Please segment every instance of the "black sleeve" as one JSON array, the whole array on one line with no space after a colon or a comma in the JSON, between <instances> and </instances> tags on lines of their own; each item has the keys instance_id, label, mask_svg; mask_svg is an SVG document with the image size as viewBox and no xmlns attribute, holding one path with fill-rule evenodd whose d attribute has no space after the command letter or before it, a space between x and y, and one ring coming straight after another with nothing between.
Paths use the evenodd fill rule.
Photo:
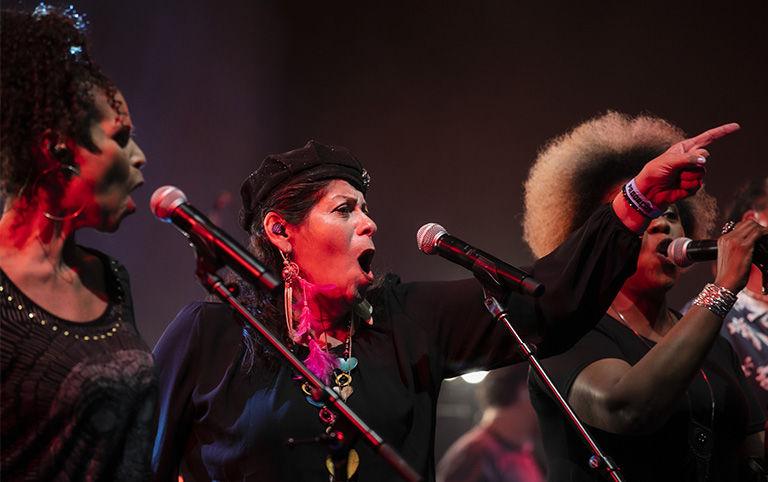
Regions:
<instances>
[{"instance_id":1,"label":"black sleeve","mask_svg":"<svg viewBox=\"0 0 768 482\"><path fill-rule=\"evenodd\" d=\"M196 302L184 307L169 325L157 343L153 351L159 382L157 417L157 429L152 464L154 474L153 481L177 482L180 463L190 441L190 435L194 421L194 411L192 401L192 395L198 384L202 360L212 364L213 358L206 357L201 348L202 328L216 323L218 318L231 318L222 315L220 309L226 309L223 304L219 310L206 309L210 304ZM206 337L215 336L210 329Z\"/></svg>"},{"instance_id":2,"label":"black sleeve","mask_svg":"<svg viewBox=\"0 0 768 482\"><path fill-rule=\"evenodd\" d=\"M537 299L515 293L509 294L504 301L512 323L524 339L538 345L541 356L550 356L565 351L594 326L605 312L627 278L634 272L641 239L622 224L610 206L606 205L597 210L584 226L575 232L554 252L536 262L531 269L532 276L545 285L545 294ZM473 369L488 369L519 361L515 341L504 325L495 321L484 305L481 284L476 280L471 279L455 282L407 283L394 288L397 309L430 338L444 368L443 376L448 377Z\"/></svg>"},{"instance_id":3,"label":"black sleeve","mask_svg":"<svg viewBox=\"0 0 768 482\"><path fill-rule=\"evenodd\" d=\"M628 277L634 274L642 238L630 230L619 220L609 203L596 211L582 227L573 233L553 252L537 261L533 266L532 275L545 285L545 294L533 303L516 295L510 306L510 314L523 313L519 321L529 333L535 333L542 341L539 346L541 356L549 356L566 351L595 326L610 305ZM528 325L532 320L536 326Z\"/></svg>"}]
</instances>

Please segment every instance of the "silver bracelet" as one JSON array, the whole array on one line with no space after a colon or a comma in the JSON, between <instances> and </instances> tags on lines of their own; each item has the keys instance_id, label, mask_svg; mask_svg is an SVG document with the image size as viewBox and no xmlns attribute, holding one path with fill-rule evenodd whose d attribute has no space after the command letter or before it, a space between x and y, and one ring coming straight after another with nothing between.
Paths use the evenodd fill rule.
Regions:
<instances>
[{"instance_id":1,"label":"silver bracelet","mask_svg":"<svg viewBox=\"0 0 768 482\"><path fill-rule=\"evenodd\" d=\"M693 302L693 305L704 307L723 319L731 309L737 298L736 294L723 287L709 282Z\"/></svg>"}]
</instances>

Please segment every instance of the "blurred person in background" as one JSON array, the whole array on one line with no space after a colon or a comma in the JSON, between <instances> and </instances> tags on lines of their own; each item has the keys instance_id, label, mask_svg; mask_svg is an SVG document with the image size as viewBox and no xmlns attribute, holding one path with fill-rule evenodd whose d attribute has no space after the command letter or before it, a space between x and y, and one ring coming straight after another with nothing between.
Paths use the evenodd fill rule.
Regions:
<instances>
[{"instance_id":1,"label":"blurred person in background","mask_svg":"<svg viewBox=\"0 0 768 482\"><path fill-rule=\"evenodd\" d=\"M545 480L541 463L537 458L536 450L540 449L539 444L540 435L536 414L531 404L527 386L528 365L521 363L489 372L476 388L477 399L482 410L481 418L477 425L454 442L446 452L437 467L437 482L541 482Z\"/></svg>"}]
</instances>

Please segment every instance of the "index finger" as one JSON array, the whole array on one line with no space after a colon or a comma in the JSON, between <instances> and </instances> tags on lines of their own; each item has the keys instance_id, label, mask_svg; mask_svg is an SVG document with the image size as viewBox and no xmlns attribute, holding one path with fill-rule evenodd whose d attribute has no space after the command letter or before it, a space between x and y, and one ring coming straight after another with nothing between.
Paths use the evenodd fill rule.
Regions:
<instances>
[{"instance_id":1,"label":"index finger","mask_svg":"<svg viewBox=\"0 0 768 482\"><path fill-rule=\"evenodd\" d=\"M710 129L695 137L682 141L681 145L685 152L687 152L695 148L707 146L714 141L740 129L739 123L730 123L714 128Z\"/></svg>"}]
</instances>

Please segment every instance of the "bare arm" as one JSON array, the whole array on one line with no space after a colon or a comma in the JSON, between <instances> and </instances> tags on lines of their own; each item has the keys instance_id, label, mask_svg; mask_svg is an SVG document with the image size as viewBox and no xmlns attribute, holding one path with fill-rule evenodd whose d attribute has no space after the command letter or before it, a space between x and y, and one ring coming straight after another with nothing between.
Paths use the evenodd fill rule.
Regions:
<instances>
[{"instance_id":1,"label":"bare arm","mask_svg":"<svg viewBox=\"0 0 768 482\"><path fill-rule=\"evenodd\" d=\"M703 307L695 306L634 366L620 359L605 359L592 363L577 376L569 395L569 401L577 413L588 424L613 433L622 434L636 434L652 432L664 424L685 392L691 380L698 372L720 330L722 318ZM735 230L719 239L718 275L715 283L737 293L744 285L748 276L754 242L761 236L768 234L768 229L753 222L739 223Z\"/></svg>"}]
</instances>

